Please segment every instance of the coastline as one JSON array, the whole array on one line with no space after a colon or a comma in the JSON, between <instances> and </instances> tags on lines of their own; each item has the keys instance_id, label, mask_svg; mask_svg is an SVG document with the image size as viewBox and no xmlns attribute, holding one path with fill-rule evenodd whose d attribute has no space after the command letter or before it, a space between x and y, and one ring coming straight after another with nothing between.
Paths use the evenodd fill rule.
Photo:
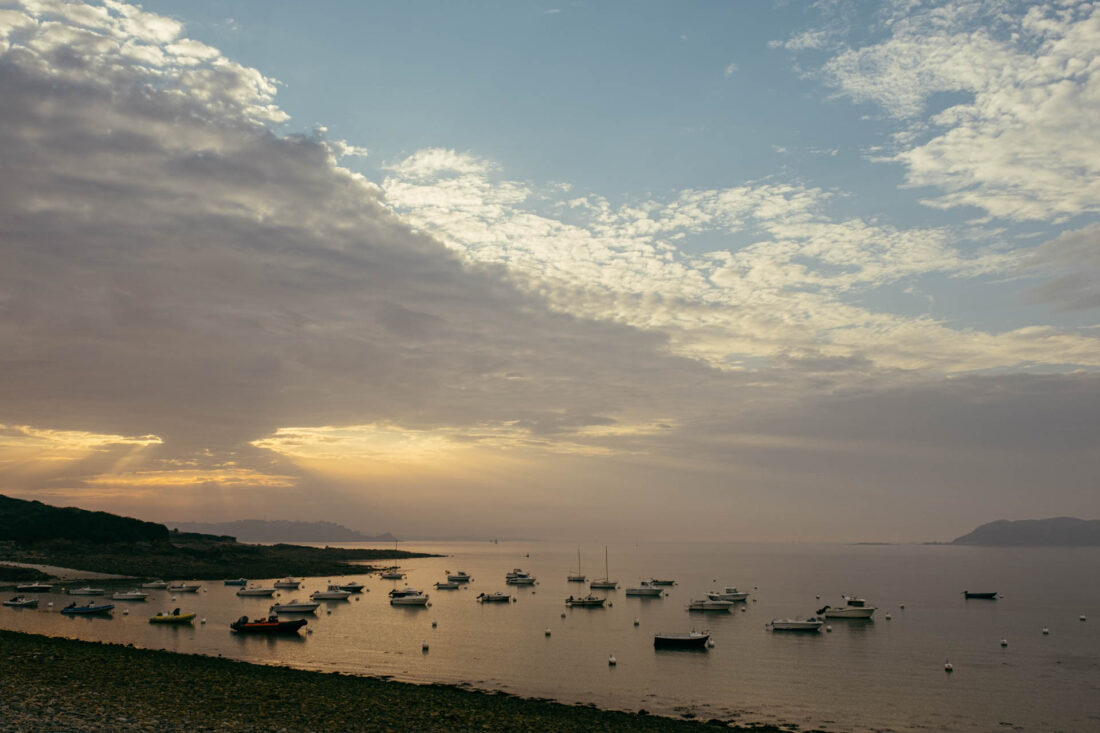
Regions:
<instances>
[{"instance_id":1,"label":"coastline","mask_svg":"<svg viewBox=\"0 0 1100 733\"><path fill-rule=\"evenodd\" d=\"M21 731L393 731L409 730L484 731L666 731L670 733L718 729L759 733L787 731L773 726L740 726L724 720L700 721L684 720L465 689L450 685L420 685L372 677L302 670L283 666L268 666L220 658L0 630L0 726Z\"/></svg>"}]
</instances>

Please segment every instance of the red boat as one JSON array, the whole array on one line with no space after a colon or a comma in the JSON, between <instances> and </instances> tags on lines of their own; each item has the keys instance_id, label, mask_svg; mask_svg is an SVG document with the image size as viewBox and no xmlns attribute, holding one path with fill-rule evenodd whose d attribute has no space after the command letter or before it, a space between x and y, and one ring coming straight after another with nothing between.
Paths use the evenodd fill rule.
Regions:
<instances>
[{"instance_id":1,"label":"red boat","mask_svg":"<svg viewBox=\"0 0 1100 733\"><path fill-rule=\"evenodd\" d=\"M235 622L230 624L230 628L235 632L256 633L297 634L298 630L307 624L306 619L282 620L273 615L265 619L248 620L247 616L243 616Z\"/></svg>"}]
</instances>

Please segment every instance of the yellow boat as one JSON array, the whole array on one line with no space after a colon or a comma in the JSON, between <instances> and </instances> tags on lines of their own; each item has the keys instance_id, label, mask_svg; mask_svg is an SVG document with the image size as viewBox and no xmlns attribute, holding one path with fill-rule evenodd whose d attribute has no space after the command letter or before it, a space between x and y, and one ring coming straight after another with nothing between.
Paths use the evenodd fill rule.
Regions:
<instances>
[{"instance_id":1,"label":"yellow boat","mask_svg":"<svg viewBox=\"0 0 1100 733\"><path fill-rule=\"evenodd\" d=\"M165 623L190 624L196 616L195 612L187 613L181 613L177 607L171 614L165 612L159 613L149 619L149 623Z\"/></svg>"}]
</instances>

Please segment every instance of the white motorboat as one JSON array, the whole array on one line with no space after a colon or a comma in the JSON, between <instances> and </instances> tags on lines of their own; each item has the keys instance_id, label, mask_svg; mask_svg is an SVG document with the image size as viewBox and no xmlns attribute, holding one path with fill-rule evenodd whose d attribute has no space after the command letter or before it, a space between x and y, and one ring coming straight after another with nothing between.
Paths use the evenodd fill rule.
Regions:
<instances>
[{"instance_id":1,"label":"white motorboat","mask_svg":"<svg viewBox=\"0 0 1100 733\"><path fill-rule=\"evenodd\" d=\"M2 606L16 607L20 608L29 607L37 607L39 603L38 598L30 598L20 595L5 601L4 600Z\"/></svg>"},{"instance_id":2,"label":"white motorboat","mask_svg":"<svg viewBox=\"0 0 1100 733\"><path fill-rule=\"evenodd\" d=\"M426 606L430 596L417 589L407 587L400 590L394 590L390 592L390 605L419 606Z\"/></svg>"},{"instance_id":3,"label":"white motorboat","mask_svg":"<svg viewBox=\"0 0 1100 733\"><path fill-rule=\"evenodd\" d=\"M713 591L708 595L713 595L722 600L726 600L734 602L742 602L746 600L750 594L748 592L740 591L735 587L725 587L721 592Z\"/></svg>"},{"instance_id":4,"label":"white motorboat","mask_svg":"<svg viewBox=\"0 0 1100 733\"><path fill-rule=\"evenodd\" d=\"M842 598L847 602L846 606L835 608L827 605L817 611L817 615L822 615L826 618L845 619L870 619L878 608L867 605L865 599L854 596L842 595Z\"/></svg>"},{"instance_id":5,"label":"white motorboat","mask_svg":"<svg viewBox=\"0 0 1100 733\"><path fill-rule=\"evenodd\" d=\"M265 588L257 586L253 586L249 587L241 587L236 593L237 596L244 597L272 597L275 592L275 587Z\"/></svg>"},{"instance_id":6,"label":"white motorboat","mask_svg":"<svg viewBox=\"0 0 1100 733\"><path fill-rule=\"evenodd\" d=\"M569 607L603 607L606 599L590 594L583 597L577 597L571 596L565 600L565 605Z\"/></svg>"},{"instance_id":7,"label":"white motorboat","mask_svg":"<svg viewBox=\"0 0 1100 733\"><path fill-rule=\"evenodd\" d=\"M106 593L105 589L99 588L94 588L89 586L85 586L80 588L72 588L67 590L67 595L98 596L103 595Z\"/></svg>"},{"instance_id":8,"label":"white motorboat","mask_svg":"<svg viewBox=\"0 0 1100 733\"><path fill-rule=\"evenodd\" d=\"M825 621L815 617L808 618L774 619L765 626L773 631L796 631L817 632Z\"/></svg>"},{"instance_id":9,"label":"white motorboat","mask_svg":"<svg viewBox=\"0 0 1100 733\"><path fill-rule=\"evenodd\" d=\"M300 602L295 599L288 601L289 602L273 604L268 611L272 614L287 613L312 613L319 607L320 603L316 602Z\"/></svg>"},{"instance_id":10,"label":"white motorboat","mask_svg":"<svg viewBox=\"0 0 1100 733\"><path fill-rule=\"evenodd\" d=\"M689 611L709 611L728 612L733 605L732 601L723 600L716 597L712 594L708 594L705 599L698 600L694 599L690 600L687 607Z\"/></svg>"},{"instance_id":11,"label":"white motorboat","mask_svg":"<svg viewBox=\"0 0 1100 733\"><path fill-rule=\"evenodd\" d=\"M466 572L462 571L451 573L448 570L447 580L451 582L464 583L469 583L472 579Z\"/></svg>"},{"instance_id":12,"label":"white motorboat","mask_svg":"<svg viewBox=\"0 0 1100 733\"><path fill-rule=\"evenodd\" d=\"M653 578L649 581L651 585L660 586L671 586L675 585L675 580L669 579L663 579Z\"/></svg>"},{"instance_id":13,"label":"white motorboat","mask_svg":"<svg viewBox=\"0 0 1100 733\"><path fill-rule=\"evenodd\" d=\"M576 574L571 574L567 576L567 582L586 582L587 578L581 571L581 564L580 551L578 547L577 553L578 559L578 568Z\"/></svg>"},{"instance_id":14,"label":"white motorboat","mask_svg":"<svg viewBox=\"0 0 1100 733\"><path fill-rule=\"evenodd\" d=\"M627 588L625 591L625 596L652 597L661 597L663 590L648 581L641 581L638 587Z\"/></svg>"},{"instance_id":15,"label":"white motorboat","mask_svg":"<svg viewBox=\"0 0 1100 733\"><path fill-rule=\"evenodd\" d=\"M127 591L117 592L112 595L112 600L133 601L146 601L148 594L137 589Z\"/></svg>"},{"instance_id":16,"label":"white motorboat","mask_svg":"<svg viewBox=\"0 0 1100 733\"><path fill-rule=\"evenodd\" d=\"M298 589L302 583L289 577L275 581L274 587L278 589Z\"/></svg>"},{"instance_id":17,"label":"white motorboat","mask_svg":"<svg viewBox=\"0 0 1100 733\"><path fill-rule=\"evenodd\" d=\"M343 590L337 584L329 584L326 590L313 592L309 597L313 600L347 600L352 592Z\"/></svg>"},{"instance_id":18,"label":"white motorboat","mask_svg":"<svg viewBox=\"0 0 1100 733\"><path fill-rule=\"evenodd\" d=\"M536 581L536 578L530 574L517 568L517 569L506 575L506 584L513 585L534 585Z\"/></svg>"},{"instance_id":19,"label":"white motorboat","mask_svg":"<svg viewBox=\"0 0 1100 733\"><path fill-rule=\"evenodd\" d=\"M391 568L387 568L382 571L380 575L381 579L396 580L400 580L405 577L405 573L401 572L399 568L393 567Z\"/></svg>"},{"instance_id":20,"label":"white motorboat","mask_svg":"<svg viewBox=\"0 0 1100 733\"><path fill-rule=\"evenodd\" d=\"M365 586L357 582L354 581L350 582L337 584L338 588L340 589L354 594L362 592Z\"/></svg>"},{"instance_id":21,"label":"white motorboat","mask_svg":"<svg viewBox=\"0 0 1100 733\"><path fill-rule=\"evenodd\" d=\"M168 588L168 582L158 579L144 583L139 586L143 589L147 589L162 590Z\"/></svg>"},{"instance_id":22,"label":"white motorboat","mask_svg":"<svg viewBox=\"0 0 1100 733\"><path fill-rule=\"evenodd\" d=\"M180 582L182 583L171 584L166 589L170 592L181 593L197 593L201 586L198 584L188 584Z\"/></svg>"},{"instance_id":23,"label":"white motorboat","mask_svg":"<svg viewBox=\"0 0 1100 733\"><path fill-rule=\"evenodd\" d=\"M454 581L448 581L444 582L436 582L434 587L438 590L457 590L461 587L459 583Z\"/></svg>"},{"instance_id":24,"label":"white motorboat","mask_svg":"<svg viewBox=\"0 0 1100 733\"><path fill-rule=\"evenodd\" d=\"M686 633L659 633L654 635L654 647L670 649L695 649L706 650L710 637L709 632L698 632L693 630Z\"/></svg>"},{"instance_id":25,"label":"white motorboat","mask_svg":"<svg viewBox=\"0 0 1100 733\"><path fill-rule=\"evenodd\" d=\"M499 591L489 594L483 593L478 595L476 598L477 601L482 603L503 602L508 602L512 599L510 595Z\"/></svg>"},{"instance_id":26,"label":"white motorboat","mask_svg":"<svg viewBox=\"0 0 1100 733\"><path fill-rule=\"evenodd\" d=\"M25 584L19 584L15 587L17 591L26 592L47 592L52 591L53 587L51 584L36 582Z\"/></svg>"},{"instance_id":27,"label":"white motorboat","mask_svg":"<svg viewBox=\"0 0 1100 733\"><path fill-rule=\"evenodd\" d=\"M601 579L589 581L589 587L592 589L615 589L619 587L617 581L609 579L607 547L605 545L605 576Z\"/></svg>"}]
</instances>

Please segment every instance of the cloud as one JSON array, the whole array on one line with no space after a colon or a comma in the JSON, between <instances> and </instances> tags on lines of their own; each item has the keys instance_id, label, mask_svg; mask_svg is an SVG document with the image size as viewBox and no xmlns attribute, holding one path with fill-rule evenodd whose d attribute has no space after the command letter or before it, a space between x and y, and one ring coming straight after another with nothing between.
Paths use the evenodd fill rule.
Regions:
<instances>
[{"instance_id":1,"label":"cloud","mask_svg":"<svg viewBox=\"0 0 1100 733\"><path fill-rule=\"evenodd\" d=\"M739 67L736 63L729 63L724 69L723 74L725 77L729 77L738 71Z\"/></svg>"},{"instance_id":2,"label":"cloud","mask_svg":"<svg viewBox=\"0 0 1100 733\"><path fill-rule=\"evenodd\" d=\"M1083 229L1064 232L1057 237L1041 245L1023 264L1024 269L1032 273L1040 273L1049 279L1040 285L1033 287L1028 295L1032 302L1051 304L1058 311L1074 311L1100 308L1100 224L1093 224Z\"/></svg>"},{"instance_id":3,"label":"cloud","mask_svg":"<svg viewBox=\"0 0 1100 733\"><path fill-rule=\"evenodd\" d=\"M1100 114L1100 9L1090 3L1006 6L1002 3L963 1L928 4L895 3L882 20L883 40L838 52L821 67L821 76L844 96L856 101L876 104L901 124L895 136L895 152L878 158L905 166L907 186L938 188L924 203L939 208L973 206L1005 220L1059 220L1100 210L1100 129L1094 122ZM946 106L937 110L931 103L943 99Z\"/></svg>"}]
</instances>

